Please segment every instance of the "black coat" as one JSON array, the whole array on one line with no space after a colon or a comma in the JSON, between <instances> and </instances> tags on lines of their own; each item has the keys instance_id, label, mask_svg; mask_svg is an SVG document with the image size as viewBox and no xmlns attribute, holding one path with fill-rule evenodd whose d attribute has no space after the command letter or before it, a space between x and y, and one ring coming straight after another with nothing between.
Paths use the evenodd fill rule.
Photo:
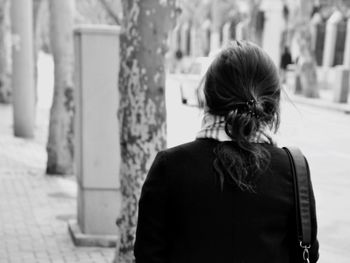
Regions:
<instances>
[{"instance_id":1,"label":"black coat","mask_svg":"<svg viewBox=\"0 0 350 263\"><path fill-rule=\"evenodd\" d=\"M214 158L213 150L218 142L212 139L197 139L196 141L169 149L158 154L150 170L142 189L142 193L139 203L139 213L134 251L137 263L269 263L282 263L295 262L296 237L294 200L292 175L288 158L284 150L270 145L265 146L271 154L271 161L268 171L261 176L255 193L244 192L226 183L222 192L212 166ZM316 220L314 198L312 193L313 208L312 217L314 229L310 263L318 261L318 243L316 237Z\"/></svg>"}]
</instances>

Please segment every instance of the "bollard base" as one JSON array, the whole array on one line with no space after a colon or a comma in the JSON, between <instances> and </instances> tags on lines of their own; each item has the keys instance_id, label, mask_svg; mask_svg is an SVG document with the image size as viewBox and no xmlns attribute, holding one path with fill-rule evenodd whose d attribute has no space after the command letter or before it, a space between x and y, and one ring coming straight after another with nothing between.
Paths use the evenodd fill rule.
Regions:
<instances>
[{"instance_id":1,"label":"bollard base","mask_svg":"<svg viewBox=\"0 0 350 263\"><path fill-rule=\"evenodd\" d=\"M118 236L116 235L96 235L86 234L82 233L80 228L76 220L71 220L69 221L68 222L68 230L72 239L73 243L77 246L92 247L116 247L117 242L118 240Z\"/></svg>"}]
</instances>

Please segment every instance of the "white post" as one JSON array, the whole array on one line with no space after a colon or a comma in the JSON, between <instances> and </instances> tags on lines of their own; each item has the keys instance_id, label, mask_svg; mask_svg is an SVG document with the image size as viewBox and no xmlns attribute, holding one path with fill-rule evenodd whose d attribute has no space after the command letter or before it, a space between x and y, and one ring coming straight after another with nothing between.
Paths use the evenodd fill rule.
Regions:
<instances>
[{"instance_id":1,"label":"white post","mask_svg":"<svg viewBox=\"0 0 350 263\"><path fill-rule=\"evenodd\" d=\"M242 21L238 23L236 27L236 40L244 40L245 38L245 34L244 32L245 28L244 21Z\"/></svg>"},{"instance_id":2,"label":"white post","mask_svg":"<svg viewBox=\"0 0 350 263\"><path fill-rule=\"evenodd\" d=\"M220 35L219 31L213 31L212 29L210 37L210 54L215 54L220 48Z\"/></svg>"},{"instance_id":3,"label":"white post","mask_svg":"<svg viewBox=\"0 0 350 263\"><path fill-rule=\"evenodd\" d=\"M188 45L189 29L189 25L190 24L186 23L182 25L181 30L181 51L182 51L184 56L187 56L188 54Z\"/></svg>"},{"instance_id":4,"label":"white post","mask_svg":"<svg viewBox=\"0 0 350 263\"><path fill-rule=\"evenodd\" d=\"M335 80L333 84L334 90L334 94L333 101L339 103L347 103L349 94L350 74L350 69L343 66L336 66L335 69Z\"/></svg>"},{"instance_id":5,"label":"white post","mask_svg":"<svg viewBox=\"0 0 350 263\"><path fill-rule=\"evenodd\" d=\"M179 48L180 50L180 33L181 27L179 24L177 25L176 26L172 32L172 48L174 51L175 53Z\"/></svg>"},{"instance_id":6,"label":"white post","mask_svg":"<svg viewBox=\"0 0 350 263\"><path fill-rule=\"evenodd\" d=\"M220 35L221 17L219 1L220 0L211 0L211 23L212 21L211 26L210 45L210 51L209 56L210 56L217 53L220 48Z\"/></svg>"},{"instance_id":7,"label":"white post","mask_svg":"<svg viewBox=\"0 0 350 263\"><path fill-rule=\"evenodd\" d=\"M262 45L263 49L268 53L277 66L280 64L281 48L281 44L282 32L284 28L283 9L283 5L282 1L278 0L270 0L268 1L263 1L261 8L265 13L265 19L263 36Z\"/></svg>"},{"instance_id":8,"label":"white post","mask_svg":"<svg viewBox=\"0 0 350 263\"><path fill-rule=\"evenodd\" d=\"M34 137L35 113L35 96L34 73L34 62L33 35L32 0L11 0L11 8L12 40L13 44L12 53L12 66L13 70L12 77L13 103L14 135L19 137L30 138Z\"/></svg>"},{"instance_id":9,"label":"white post","mask_svg":"<svg viewBox=\"0 0 350 263\"><path fill-rule=\"evenodd\" d=\"M343 16L342 15L339 11L335 11L328 20L326 26L325 43L323 57L323 66L326 67L332 67L333 65L335 53L335 49L337 34L337 27L338 23L342 20Z\"/></svg>"},{"instance_id":10,"label":"white post","mask_svg":"<svg viewBox=\"0 0 350 263\"><path fill-rule=\"evenodd\" d=\"M231 39L231 21L227 22L226 22L223 27L222 31L223 35L223 41L222 46L227 46L229 43Z\"/></svg>"},{"instance_id":11,"label":"white post","mask_svg":"<svg viewBox=\"0 0 350 263\"><path fill-rule=\"evenodd\" d=\"M211 21L207 19L203 22L201 30L202 41L203 45L202 44L203 49L203 53L206 55L208 55L209 52L210 54L210 48L211 50L210 43L211 45L210 41L211 29L210 31L211 25Z\"/></svg>"},{"instance_id":12,"label":"white post","mask_svg":"<svg viewBox=\"0 0 350 263\"><path fill-rule=\"evenodd\" d=\"M201 56L202 55L200 51L201 51L200 42L197 38L198 37L197 30L194 25L192 25L190 31L190 56L195 57Z\"/></svg>"},{"instance_id":13,"label":"white post","mask_svg":"<svg viewBox=\"0 0 350 263\"><path fill-rule=\"evenodd\" d=\"M75 30L76 78L76 90L75 99L76 103L75 132L76 143L75 148L75 160L78 183L78 222L73 221L69 223L69 229L75 244L86 246L92 245L97 246L116 246L117 227L115 222L120 210L119 172L120 152L118 122L116 116L118 109L118 90L117 86L119 66L119 26L81 26Z\"/></svg>"},{"instance_id":14,"label":"white post","mask_svg":"<svg viewBox=\"0 0 350 263\"><path fill-rule=\"evenodd\" d=\"M317 31L317 26L322 23L322 18L320 14L318 13L317 13L312 17L311 22L311 37L312 37L311 41L312 49L314 50L316 49Z\"/></svg>"}]
</instances>

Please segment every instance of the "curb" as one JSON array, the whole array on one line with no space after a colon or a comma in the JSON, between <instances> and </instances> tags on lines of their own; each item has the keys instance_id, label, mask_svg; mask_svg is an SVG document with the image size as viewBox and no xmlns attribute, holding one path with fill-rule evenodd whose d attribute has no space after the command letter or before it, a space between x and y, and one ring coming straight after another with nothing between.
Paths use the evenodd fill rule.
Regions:
<instances>
[{"instance_id":1,"label":"curb","mask_svg":"<svg viewBox=\"0 0 350 263\"><path fill-rule=\"evenodd\" d=\"M76 220L69 220L68 223L68 230L71 237L75 246L90 247L104 247L109 248L116 247L118 239L118 236L112 235L98 235L86 234L82 233L82 232Z\"/></svg>"},{"instance_id":2,"label":"curb","mask_svg":"<svg viewBox=\"0 0 350 263\"><path fill-rule=\"evenodd\" d=\"M337 103L324 100L320 99L311 98L307 98L296 95L291 95L289 94L290 99L294 102L296 103L314 107L321 108L327 110L331 110L345 113L346 114L350 114L350 104L346 103Z\"/></svg>"}]
</instances>

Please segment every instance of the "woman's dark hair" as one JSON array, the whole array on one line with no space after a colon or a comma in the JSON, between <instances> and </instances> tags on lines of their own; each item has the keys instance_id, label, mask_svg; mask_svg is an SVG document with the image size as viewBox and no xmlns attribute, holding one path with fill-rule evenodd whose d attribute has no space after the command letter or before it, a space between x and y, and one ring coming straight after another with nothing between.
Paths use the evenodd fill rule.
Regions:
<instances>
[{"instance_id":1,"label":"woman's dark hair","mask_svg":"<svg viewBox=\"0 0 350 263\"><path fill-rule=\"evenodd\" d=\"M243 190L254 191L254 183L258 175L265 171L270 161L270 155L263 144L256 143L257 137L262 136L267 139L265 143L274 144L266 132L267 129L277 131L279 123L280 81L276 67L270 57L258 46L250 42L234 41L229 46L219 53L208 69L205 77L204 90L206 111L214 115L225 116L225 131L232 141L219 143L215 150L216 157L214 161L214 168L218 175L222 186L225 179Z\"/></svg>"}]
</instances>

